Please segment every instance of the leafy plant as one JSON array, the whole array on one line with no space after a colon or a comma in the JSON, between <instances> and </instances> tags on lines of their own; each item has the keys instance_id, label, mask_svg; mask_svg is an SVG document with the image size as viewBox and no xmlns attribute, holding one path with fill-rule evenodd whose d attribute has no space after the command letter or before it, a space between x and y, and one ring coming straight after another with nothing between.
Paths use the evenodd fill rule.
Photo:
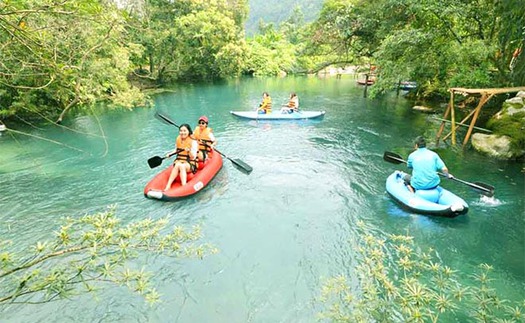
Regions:
<instances>
[{"instance_id":1,"label":"leafy plant","mask_svg":"<svg viewBox=\"0 0 525 323\"><path fill-rule=\"evenodd\" d=\"M384 239L368 235L353 241L352 248L357 254L355 259L357 264L351 276L342 275L329 279L322 288L321 300L327 308L320 313L320 317L337 322L438 322L450 315L455 315L460 307L468 312L468 316L479 322L521 322L524 318L524 309L525 303L513 305L499 298L491 287L491 280L489 276L492 267L485 264L479 266L479 272L471 275L471 279L478 285L466 286L460 283L457 271L442 263L437 252L433 250L423 251L418 249L413 237L402 235L389 235ZM365 226L361 221L358 226Z\"/></svg>"},{"instance_id":2,"label":"leafy plant","mask_svg":"<svg viewBox=\"0 0 525 323\"><path fill-rule=\"evenodd\" d=\"M169 221L165 218L157 220L147 219L127 224L123 224L121 219L116 217L114 207L106 211L92 215L87 215L77 219L67 217L64 224L54 234L54 239L47 241L40 241L32 246L22 248L13 245L10 241L0 240L0 304L13 303L35 304L71 297L80 293L93 292L108 284L127 286L132 291L144 296L147 302L157 302L160 296L150 282L150 274L144 269L131 269L131 261L140 262L140 257L146 253L153 253L176 257L200 257L217 252L217 249L207 244L195 245L196 240L200 238L200 228L196 226L189 232L180 227L175 227L170 233L165 229Z\"/></svg>"}]
</instances>

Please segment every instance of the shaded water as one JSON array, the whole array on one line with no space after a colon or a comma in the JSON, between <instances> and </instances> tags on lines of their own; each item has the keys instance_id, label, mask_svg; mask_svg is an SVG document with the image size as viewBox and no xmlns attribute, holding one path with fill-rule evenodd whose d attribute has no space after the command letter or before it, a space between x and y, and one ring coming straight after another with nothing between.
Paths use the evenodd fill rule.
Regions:
<instances>
[{"instance_id":1,"label":"shaded water","mask_svg":"<svg viewBox=\"0 0 525 323\"><path fill-rule=\"evenodd\" d=\"M525 232L524 205L525 187L521 164L491 160L470 150L437 149L453 174L463 180L484 182L496 186L496 200L483 199L463 184L447 181L442 184L464 198L470 206L469 214L453 219L428 217L408 213L400 209L385 193L384 181L392 171L405 168L384 162L381 157L386 149L406 157L411 150L413 137L422 134L433 137L436 129L426 115L411 110L411 103L394 95L378 100L364 99L362 89L351 79L290 78L279 79L246 79L211 85L188 85L155 97L155 108L168 114L175 122L195 125L199 115L206 114L219 142L218 148L229 157L242 159L255 169L249 176L239 173L226 158L223 169L206 189L193 197L179 202L161 202L143 198L143 186L163 167L148 169L147 158L164 153L172 148L177 130L154 119L154 109L108 112L98 116L80 116L66 124L79 132L103 134L108 140L53 127L25 131L67 144L75 149L18 135L3 134L0 139L0 236L21 245L49 238L64 215L77 216L102 210L115 203L118 215L126 220L168 216L173 224L188 226L201 223L205 241L219 247L220 253L201 260L178 260L160 257L146 258L147 269L156 272L153 281L162 295L162 303L152 307L125 289L112 288L99 292L96 300L90 295L39 306L0 306L0 321L11 322L116 322L315 322L317 313L322 307L318 300L324 278L350 271L353 255L348 239L363 232L356 230L356 221L364 221L366 234L411 234L422 248L435 247L445 263L467 276L482 262L494 265L495 285L501 297L515 300L525 298ZM303 110L327 110L324 118L310 121L256 122L232 117L229 110L250 110L259 104L263 90L270 93L276 107L285 102L291 91L297 91Z\"/></svg>"}]
</instances>

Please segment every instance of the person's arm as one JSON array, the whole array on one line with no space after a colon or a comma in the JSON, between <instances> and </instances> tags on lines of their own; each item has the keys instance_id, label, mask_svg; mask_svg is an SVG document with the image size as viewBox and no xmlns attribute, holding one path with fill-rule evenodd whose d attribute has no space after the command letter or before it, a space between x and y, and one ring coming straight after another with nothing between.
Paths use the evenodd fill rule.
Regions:
<instances>
[{"instance_id":1,"label":"person's arm","mask_svg":"<svg viewBox=\"0 0 525 323\"><path fill-rule=\"evenodd\" d=\"M412 160L412 158L410 154L407 159L407 168L409 169L413 169Z\"/></svg>"},{"instance_id":2,"label":"person's arm","mask_svg":"<svg viewBox=\"0 0 525 323\"><path fill-rule=\"evenodd\" d=\"M210 132L209 135L210 141L211 139L210 148L213 150L217 143L217 140L212 132Z\"/></svg>"},{"instance_id":3,"label":"person's arm","mask_svg":"<svg viewBox=\"0 0 525 323\"><path fill-rule=\"evenodd\" d=\"M179 150L175 144L175 149L173 150L168 152L165 157L168 158L180 152L180 148Z\"/></svg>"},{"instance_id":4,"label":"person's arm","mask_svg":"<svg viewBox=\"0 0 525 323\"><path fill-rule=\"evenodd\" d=\"M453 178L454 176L450 174L448 169L443 161L437 153L435 154L436 164L436 169L441 171L447 178Z\"/></svg>"},{"instance_id":5,"label":"person's arm","mask_svg":"<svg viewBox=\"0 0 525 323\"><path fill-rule=\"evenodd\" d=\"M448 172L450 171L448 169L445 165L441 170L446 177L450 179L454 178L454 176Z\"/></svg>"},{"instance_id":6,"label":"person's arm","mask_svg":"<svg viewBox=\"0 0 525 323\"><path fill-rule=\"evenodd\" d=\"M167 153L165 157L168 158L172 156L177 154L183 150L184 149L182 149L177 148Z\"/></svg>"}]
</instances>

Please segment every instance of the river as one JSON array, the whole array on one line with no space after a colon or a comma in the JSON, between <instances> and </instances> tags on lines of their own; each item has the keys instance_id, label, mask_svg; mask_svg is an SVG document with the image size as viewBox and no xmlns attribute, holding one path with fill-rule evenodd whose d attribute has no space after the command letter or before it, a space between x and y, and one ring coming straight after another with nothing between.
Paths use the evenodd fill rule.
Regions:
<instances>
[{"instance_id":1,"label":"river","mask_svg":"<svg viewBox=\"0 0 525 323\"><path fill-rule=\"evenodd\" d=\"M202 260L148 257L135 264L155 273L152 281L162 295L160 304L151 306L125 288L111 287L97 293L42 305L0 305L0 322L315 322L322 307L319 297L325 279L348 271L354 251L350 247L348 239L364 232L356 228L357 221L365 223L365 232L380 236L391 234L411 234L422 249L431 247L437 250L443 262L467 277L481 262L493 265L494 286L501 297L514 301L525 299L525 185L521 163L493 160L473 151L440 146L436 150L456 177L470 182L479 181L495 186L495 199L482 198L467 186L453 181L443 181L443 186L463 197L470 206L469 214L450 219L413 214L402 210L385 193L385 179L392 171L405 168L382 161L383 151L393 151L405 157L411 152L414 137L424 134L432 141L438 125L430 115L411 110L412 103L394 93L379 99L367 99L353 78L344 76L340 79L311 77L249 78L211 84L186 85L154 97L154 108L141 108L70 117L64 124L68 129L55 126L26 127L21 129L34 137L3 132L0 140L0 237L12 240L20 248L40 240L49 239L65 215L75 217L104 210L110 205L116 205L117 215L127 221L168 216L171 225L202 225L203 241L214 245L221 251ZM240 159L254 168L249 176L240 172L225 158L223 168L210 185L193 197L177 202L163 202L143 198L143 187L162 167L150 169L145 161L172 149L177 130L154 119L155 109L164 112L177 122L195 125L200 115L207 115L219 143L217 147L227 156ZM290 92L297 92L303 110L326 110L322 119L285 122L248 121L232 116L229 110L251 110L259 104L263 90L269 92L276 107L287 101ZM39 140L36 135L56 142Z\"/></svg>"}]
</instances>

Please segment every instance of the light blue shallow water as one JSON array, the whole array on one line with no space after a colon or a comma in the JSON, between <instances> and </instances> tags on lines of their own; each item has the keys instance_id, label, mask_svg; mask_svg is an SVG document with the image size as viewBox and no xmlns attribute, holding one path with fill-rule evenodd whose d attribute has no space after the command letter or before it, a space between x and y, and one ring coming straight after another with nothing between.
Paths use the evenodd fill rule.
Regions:
<instances>
[{"instance_id":1,"label":"light blue shallow water","mask_svg":"<svg viewBox=\"0 0 525 323\"><path fill-rule=\"evenodd\" d=\"M76 117L65 125L79 132L54 127L28 128L24 131L66 144L75 149L19 135L2 134L0 140L0 236L21 245L49 238L64 215L77 216L103 210L109 205L117 204L117 214L127 221L149 217L157 218L168 216L173 225L203 225L204 241L219 247L220 253L201 260L181 260L159 257L142 258L137 264L156 272L153 281L162 295L162 303L152 307L125 289L111 288L98 293L96 299L89 295L65 301L36 306L0 306L0 321L5 322L283 322L314 322L321 306L318 300L323 279L350 271L353 254L348 239L362 232L356 230L356 221L364 221L366 232L380 235L391 233L413 235L422 248L434 247L447 264L465 274L472 272L478 264L486 262L495 266L495 286L502 297L514 300L525 298L525 182L521 164L491 160L470 150L438 149L453 174L460 179L484 182L496 186L496 200L484 200L465 185L447 181L442 184L465 199L470 206L469 214L454 219L436 218L407 213L394 204L384 191L385 178L393 171L404 167L383 162L382 157L384 150L397 152L406 158L411 149L413 137L423 133L433 138L436 128L427 116L411 110L411 103L394 95L378 100L364 99L362 90L353 79L290 77L281 79L245 79L211 85L189 85L155 97L155 108L107 112L102 115ZM218 148L229 157L241 159L255 169L249 176L239 173L226 158L223 168L207 188L193 197L179 202L161 202L143 198L143 186L163 167L148 169L147 159L171 150L177 130L154 119L155 109L167 114L178 123L196 124L199 115L206 114L219 142ZM259 104L263 90L270 93L276 107L285 102L291 91L297 91L304 110L327 110L326 116L319 120L254 122L233 117L229 110L251 110ZM108 140L79 133L103 134Z\"/></svg>"}]
</instances>

